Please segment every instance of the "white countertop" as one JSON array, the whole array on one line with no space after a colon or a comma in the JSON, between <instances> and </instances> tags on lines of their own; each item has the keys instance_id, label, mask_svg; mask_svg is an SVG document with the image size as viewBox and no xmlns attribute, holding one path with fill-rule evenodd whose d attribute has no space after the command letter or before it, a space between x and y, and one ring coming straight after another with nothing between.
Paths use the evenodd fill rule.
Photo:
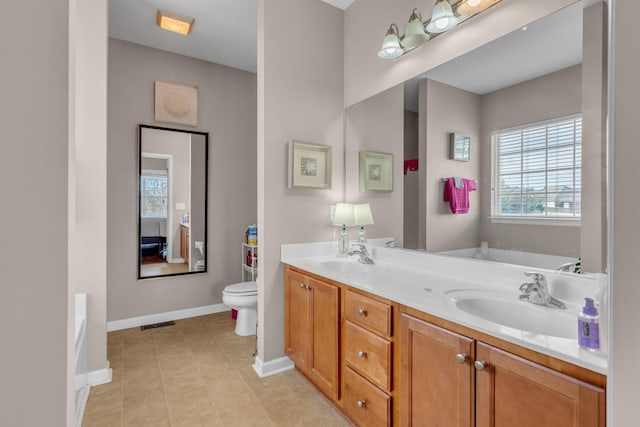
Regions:
<instances>
[{"instance_id":1,"label":"white countertop","mask_svg":"<svg viewBox=\"0 0 640 427\"><path fill-rule=\"evenodd\" d=\"M508 327L468 314L456 307L451 298L455 292L467 292L488 291L518 301L519 287L525 280L523 272L533 269L515 265L446 257L422 252L369 246L369 251L376 264L372 266L357 264L354 256L348 260L331 255L335 249L335 241L313 244L294 244L282 246L281 261L292 266L339 282L495 337L603 374L607 375L607 359L603 352L591 352L578 347L577 338L563 338L538 334ZM594 297L599 288L598 279L573 274L535 268L546 275L551 295L567 303L566 318L575 325L577 337L577 315L585 296ZM558 310L553 308L535 306L537 310Z\"/></svg>"}]
</instances>

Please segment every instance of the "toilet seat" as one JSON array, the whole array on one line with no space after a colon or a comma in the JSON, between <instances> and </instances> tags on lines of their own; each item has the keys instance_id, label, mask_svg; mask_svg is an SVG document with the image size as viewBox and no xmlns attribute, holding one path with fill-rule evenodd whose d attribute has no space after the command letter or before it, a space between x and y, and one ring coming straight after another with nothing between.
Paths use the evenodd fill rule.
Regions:
<instances>
[{"instance_id":1,"label":"toilet seat","mask_svg":"<svg viewBox=\"0 0 640 427\"><path fill-rule=\"evenodd\" d=\"M248 282L243 282L230 285L226 286L223 291L223 294L238 296L252 296L257 295L258 291L256 281L250 281Z\"/></svg>"}]
</instances>

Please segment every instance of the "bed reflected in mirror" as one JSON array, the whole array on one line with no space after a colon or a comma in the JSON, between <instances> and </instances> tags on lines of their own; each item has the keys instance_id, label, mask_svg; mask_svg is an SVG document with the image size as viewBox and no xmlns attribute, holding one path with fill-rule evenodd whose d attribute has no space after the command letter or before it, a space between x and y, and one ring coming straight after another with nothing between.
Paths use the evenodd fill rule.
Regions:
<instances>
[{"instance_id":1,"label":"bed reflected in mirror","mask_svg":"<svg viewBox=\"0 0 640 427\"><path fill-rule=\"evenodd\" d=\"M207 178L208 133L143 125L139 125L138 218L138 279L206 272L207 266L206 258Z\"/></svg>"}]
</instances>

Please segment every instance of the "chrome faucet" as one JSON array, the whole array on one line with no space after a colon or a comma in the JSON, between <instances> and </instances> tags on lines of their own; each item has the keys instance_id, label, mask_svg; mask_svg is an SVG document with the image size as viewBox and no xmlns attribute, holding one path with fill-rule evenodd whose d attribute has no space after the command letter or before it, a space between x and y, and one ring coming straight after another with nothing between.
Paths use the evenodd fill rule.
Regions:
<instances>
[{"instance_id":1,"label":"chrome faucet","mask_svg":"<svg viewBox=\"0 0 640 427\"><path fill-rule=\"evenodd\" d=\"M521 285L519 289L522 293L519 297L519 299L528 301L534 304L563 309L566 308L565 304L561 301L549 295L545 276L541 273L533 272L524 272L525 276L533 278L533 282L528 282Z\"/></svg>"},{"instance_id":2,"label":"chrome faucet","mask_svg":"<svg viewBox=\"0 0 640 427\"><path fill-rule=\"evenodd\" d=\"M360 248L357 250L353 250L348 252L348 255L351 256L355 255L359 255L358 263L367 264L371 265L374 264L374 260L369 257L369 254L367 249L365 245L361 244L354 244Z\"/></svg>"},{"instance_id":3,"label":"chrome faucet","mask_svg":"<svg viewBox=\"0 0 640 427\"><path fill-rule=\"evenodd\" d=\"M392 240L385 242L384 245L385 248L394 248L396 247L396 243L395 240Z\"/></svg>"}]
</instances>

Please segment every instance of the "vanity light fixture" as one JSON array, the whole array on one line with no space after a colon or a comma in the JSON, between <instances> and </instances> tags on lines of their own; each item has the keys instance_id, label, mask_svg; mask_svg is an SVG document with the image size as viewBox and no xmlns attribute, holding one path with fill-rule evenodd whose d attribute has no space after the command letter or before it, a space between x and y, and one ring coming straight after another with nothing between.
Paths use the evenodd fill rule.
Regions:
<instances>
[{"instance_id":1,"label":"vanity light fixture","mask_svg":"<svg viewBox=\"0 0 640 427\"><path fill-rule=\"evenodd\" d=\"M461 0L452 5L450 0L436 0L431 18L423 23L419 10L415 7L411 14L403 36L400 36L397 24L391 24L384 38L381 50L377 53L381 59L395 59L422 45L429 40L453 28L463 22L499 3L504 0Z\"/></svg>"},{"instance_id":2,"label":"vanity light fixture","mask_svg":"<svg viewBox=\"0 0 640 427\"><path fill-rule=\"evenodd\" d=\"M337 203L336 206L333 219L333 225L341 227L336 254L336 256L345 257L348 255L349 246L349 242L346 227L356 225L354 214L354 205L350 203Z\"/></svg>"},{"instance_id":3,"label":"vanity light fixture","mask_svg":"<svg viewBox=\"0 0 640 427\"><path fill-rule=\"evenodd\" d=\"M374 224L371 208L369 202L364 204L358 204L354 205L354 213L355 225L359 227L359 232L358 243L366 243L365 230L365 225L370 225Z\"/></svg>"},{"instance_id":4,"label":"vanity light fixture","mask_svg":"<svg viewBox=\"0 0 640 427\"><path fill-rule=\"evenodd\" d=\"M433 10L431 19L426 28L429 33L441 33L449 30L457 25L459 20L454 14L451 6L448 0L437 0Z\"/></svg>"},{"instance_id":5,"label":"vanity light fixture","mask_svg":"<svg viewBox=\"0 0 640 427\"><path fill-rule=\"evenodd\" d=\"M170 11L162 9L159 9L157 13L157 24L160 28L180 34L185 35L189 34L192 28L195 19L191 17L186 16Z\"/></svg>"}]
</instances>

